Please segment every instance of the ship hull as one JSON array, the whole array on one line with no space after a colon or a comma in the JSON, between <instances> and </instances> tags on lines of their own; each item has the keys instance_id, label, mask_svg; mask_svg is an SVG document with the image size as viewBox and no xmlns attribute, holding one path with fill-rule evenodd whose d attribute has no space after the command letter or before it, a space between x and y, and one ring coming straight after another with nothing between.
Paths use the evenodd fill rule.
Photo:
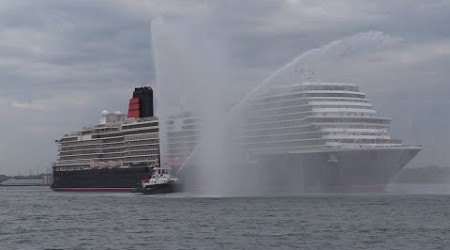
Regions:
<instances>
[{"instance_id":1,"label":"ship hull","mask_svg":"<svg viewBox=\"0 0 450 250\"><path fill-rule=\"evenodd\" d=\"M182 186L178 183L163 183L161 184L157 184L145 187L135 188L134 192L140 193L148 195L161 194L171 193L180 192L182 191Z\"/></svg>"},{"instance_id":2,"label":"ship hull","mask_svg":"<svg viewBox=\"0 0 450 250\"><path fill-rule=\"evenodd\" d=\"M408 162L420 151L420 147L398 147L400 148L343 150L306 152L292 152L285 154L268 154L253 156L252 162L245 164L239 163L225 164L226 172L219 169L212 171L210 175L205 175L204 170L193 165L186 167L181 176L185 190L193 192L210 192L214 187L217 192L243 195L281 193L304 193L317 192L321 193L370 192L383 192L385 187ZM209 189L201 191L204 186Z\"/></svg>"},{"instance_id":3,"label":"ship hull","mask_svg":"<svg viewBox=\"0 0 450 250\"><path fill-rule=\"evenodd\" d=\"M421 149L417 147L404 147L404 148L344 150L307 153L293 153L282 155L275 155L268 157L264 160L262 166L268 174L262 176L263 179L269 177L265 182L277 188L274 189L279 191L310 192L377 192L384 191L385 187L398 173Z\"/></svg>"},{"instance_id":4,"label":"ship hull","mask_svg":"<svg viewBox=\"0 0 450 250\"><path fill-rule=\"evenodd\" d=\"M54 171L54 181L50 188L55 191L80 192L132 192L140 183L142 179L151 177L151 168L147 167L131 167L129 168L112 168L83 170L61 171Z\"/></svg>"}]
</instances>

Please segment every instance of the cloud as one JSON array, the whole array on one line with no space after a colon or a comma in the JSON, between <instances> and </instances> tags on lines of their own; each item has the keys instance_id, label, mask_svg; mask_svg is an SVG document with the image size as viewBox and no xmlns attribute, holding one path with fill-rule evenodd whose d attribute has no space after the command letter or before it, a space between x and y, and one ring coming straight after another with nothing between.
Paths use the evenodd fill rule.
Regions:
<instances>
[{"instance_id":1,"label":"cloud","mask_svg":"<svg viewBox=\"0 0 450 250\"><path fill-rule=\"evenodd\" d=\"M432 61L450 58L450 40L439 40L423 43L413 44L396 51L391 51L381 56L384 60L403 65L407 64L410 65L424 65Z\"/></svg>"},{"instance_id":2,"label":"cloud","mask_svg":"<svg viewBox=\"0 0 450 250\"><path fill-rule=\"evenodd\" d=\"M9 102L11 103L10 108L17 109L17 111L28 112L26 111L56 112L62 112L66 110L71 110L75 109L78 110L82 110L92 105L94 98L93 96L85 93L72 93L69 95L63 95L53 96L49 98L45 99L36 99L29 102L11 101Z\"/></svg>"},{"instance_id":3,"label":"cloud","mask_svg":"<svg viewBox=\"0 0 450 250\"><path fill-rule=\"evenodd\" d=\"M387 18L381 13L374 11L375 7L373 3L360 1L285 1L278 12L273 15L261 28L254 31L256 33L265 34L290 34L298 32L332 32L337 28L353 29L361 25L361 23L379 23Z\"/></svg>"}]
</instances>

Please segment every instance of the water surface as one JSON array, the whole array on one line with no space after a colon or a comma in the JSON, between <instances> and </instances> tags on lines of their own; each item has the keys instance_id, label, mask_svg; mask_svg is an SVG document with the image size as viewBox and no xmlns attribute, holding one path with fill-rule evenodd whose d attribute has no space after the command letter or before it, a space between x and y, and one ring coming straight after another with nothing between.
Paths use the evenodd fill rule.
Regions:
<instances>
[{"instance_id":1,"label":"water surface","mask_svg":"<svg viewBox=\"0 0 450 250\"><path fill-rule=\"evenodd\" d=\"M196 197L186 194L174 194L159 196L149 196L134 194L92 193L64 193L54 192L45 187L1 187L0 192L0 235L1 249L450 249L450 192L442 194L409 193L400 188L401 192L381 194L320 194L255 197L228 197L222 198Z\"/></svg>"}]
</instances>

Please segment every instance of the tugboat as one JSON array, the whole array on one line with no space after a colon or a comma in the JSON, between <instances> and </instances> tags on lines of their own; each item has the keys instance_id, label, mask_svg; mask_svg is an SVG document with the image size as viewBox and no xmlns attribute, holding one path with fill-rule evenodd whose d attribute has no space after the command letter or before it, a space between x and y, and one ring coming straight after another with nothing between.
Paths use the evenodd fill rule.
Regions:
<instances>
[{"instance_id":1,"label":"tugboat","mask_svg":"<svg viewBox=\"0 0 450 250\"><path fill-rule=\"evenodd\" d=\"M135 189L135 192L151 195L154 194L158 194L180 192L181 190L181 184L178 178L173 176L171 172L171 167L165 166L159 167L157 166L153 168L151 177L143 180L142 181L139 187Z\"/></svg>"}]
</instances>

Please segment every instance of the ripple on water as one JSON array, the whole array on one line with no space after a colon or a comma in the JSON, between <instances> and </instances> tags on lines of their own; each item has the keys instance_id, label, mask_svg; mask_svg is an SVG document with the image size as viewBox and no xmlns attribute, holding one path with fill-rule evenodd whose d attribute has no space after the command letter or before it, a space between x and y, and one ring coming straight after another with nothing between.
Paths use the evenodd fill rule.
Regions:
<instances>
[{"instance_id":1,"label":"ripple on water","mask_svg":"<svg viewBox=\"0 0 450 250\"><path fill-rule=\"evenodd\" d=\"M0 188L0 217L2 225L0 229L0 240L4 249L390 249L444 249L449 246L450 219L450 195L409 194L327 195L304 195L281 197L232 197L222 198L198 197L182 194L158 196L147 196L131 194L81 193L57 193L44 188L22 188Z\"/></svg>"}]
</instances>

